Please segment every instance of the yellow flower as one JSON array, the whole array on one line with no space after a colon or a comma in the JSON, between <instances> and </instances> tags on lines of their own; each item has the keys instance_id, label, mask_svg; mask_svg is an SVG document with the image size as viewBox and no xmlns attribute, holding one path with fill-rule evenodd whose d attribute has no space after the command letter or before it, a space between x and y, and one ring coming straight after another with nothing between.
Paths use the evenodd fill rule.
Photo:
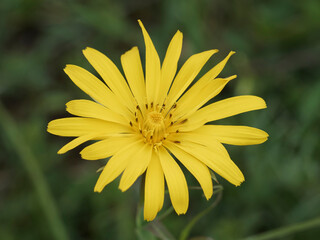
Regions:
<instances>
[{"instance_id":1,"label":"yellow flower","mask_svg":"<svg viewBox=\"0 0 320 240\"><path fill-rule=\"evenodd\" d=\"M122 173L119 188L124 192L135 182L140 175L145 174L144 218L149 221L154 219L163 206L165 187L166 182L172 204L177 214L184 214L187 210L189 202L188 187L185 177L177 161L186 167L198 181L207 199L212 196L213 186L209 168L238 187L244 180L243 174L235 164L222 144L244 145L259 144L267 140L268 134L262 130L244 126L210 125L206 123L245 112L266 108L265 100L255 96L239 96L226 99L204 106L207 102L218 94L230 80L235 79L236 75L226 78L216 78L234 52L230 52L228 56L209 71L187 90L206 62L218 50L210 50L191 56L176 74L178 62L182 46L182 34L179 30L170 41L162 66L153 43L143 25L139 19L145 43L146 53L145 77L144 75L138 48L134 47L121 56L121 63L126 79L122 75L113 62L103 54L91 48L86 48L83 52L86 58L101 76L105 84L83 68L68 64L64 70L74 83L94 100L74 100L67 103L67 111L76 116L51 121L48 126L48 132L56 135L76 138L61 148L57 153L62 154L89 140L99 140L81 151L82 159L93 160L110 158L97 181L94 191L99 192Z\"/></svg>"}]
</instances>

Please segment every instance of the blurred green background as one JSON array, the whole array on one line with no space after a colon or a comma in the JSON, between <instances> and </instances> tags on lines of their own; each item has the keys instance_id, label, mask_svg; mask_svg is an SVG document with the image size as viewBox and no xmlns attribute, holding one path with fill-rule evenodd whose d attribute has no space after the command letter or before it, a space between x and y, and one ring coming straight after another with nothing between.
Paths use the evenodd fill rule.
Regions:
<instances>
[{"instance_id":1,"label":"blurred green background","mask_svg":"<svg viewBox=\"0 0 320 240\"><path fill-rule=\"evenodd\" d=\"M184 33L184 42L180 65L192 54L214 48L221 50L207 63L205 71L225 57L230 50L238 52L230 60L221 76L237 74L238 78L229 84L217 99L244 94L263 96L269 107L265 110L247 113L220 122L226 124L238 124L253 126L266 130L271 136L263 145L240 147L227 146L231 156L246 176L246 180L238 189L219 177L220 183L224 186L223 199L216 208L202 219L191 232L191 236L208 236L218 240L238 239L280 227L309 220L320 216L320 120L320 20L320 0L293 1L210 0L174 1L125 1L91 0L44 1L2 0L0 4L0 96L2 104L0 115L0 209L0 239L63 239L66 234L66 239L137 239L135 227L135 217L139 200L139 183L123 194L117 189L118 180L109 185L101 194L94 193L93 188L98 176L96 170L103 165L103 161L86 161L81 159L79 153L80 147L64 155L56 155L57 150L69 140L46 133L46 125L50 120L67 116L64 105L68 100L88 97L71 82L62 70L70 62L94 72L80 51L88 46L95 48L106 54L119 66L121 54L137 44L143 56L145 45L136 19L141 19L149 32L162 60L170 39L178 28ZM190 208L185 216L170 215L163 222L176 238L188 221L212 202L206 202L200 191L190 191ZM320 239L319 227L299 232L279 239ZM187 173L189 185L197 183ZM170 206L169 199L167 195L164 210Z\"/></svg>"}]
</instances>

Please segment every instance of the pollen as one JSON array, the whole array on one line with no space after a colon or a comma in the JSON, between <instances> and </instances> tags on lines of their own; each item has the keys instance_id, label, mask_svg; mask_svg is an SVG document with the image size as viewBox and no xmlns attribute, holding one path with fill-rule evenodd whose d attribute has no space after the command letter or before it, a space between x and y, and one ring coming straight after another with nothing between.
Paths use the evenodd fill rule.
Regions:
<instances>
[{"instance_id":1,"label":"pollen","mask_svg":"<svg viewBox=\"0 0 320 240\"><path fill-rule=\"evenodd\" d=\"M167 132L168 128L165 123L165 119L163 115L163 114L157 111L152 111L147 113L144 119L142 134L145 139L145 141L151 143L149 144L157 145L161 145L163 140L168 134Z\"/></svg>"},{"instance_id":2,"label":"pollen","mask_svg":"<svg viewBox=\"0 0 320 240\"><path fill-rule=\"evenodd\" d=\"M162 122L163 124L163 119L164 119L162 114L154 111L152 112L150 112L147 117L147 121L151 124L157 125L161 125Z\"/></svg>"}]
</instances>

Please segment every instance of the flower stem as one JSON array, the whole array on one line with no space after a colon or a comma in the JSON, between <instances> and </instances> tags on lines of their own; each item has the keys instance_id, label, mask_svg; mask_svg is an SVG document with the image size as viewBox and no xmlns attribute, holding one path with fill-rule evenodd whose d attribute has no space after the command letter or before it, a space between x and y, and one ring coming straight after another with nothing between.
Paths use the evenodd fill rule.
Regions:
<instances>
[{"instance_id":1,"label":"flower stem","mask_svg":"<svg viewBox=\"0 0 320 240\"><path fill-rule=\"evenodd\" d=\"M61 240L65 240L69 239L67 235L66 231L58 213L58 211L51 193L41 168L38 163L38 161L35 157L31 150L23 139L21 132L18 127L14 120L10 115L1 102L0 103L0 125L10 144L12 144L17 154L21 160L24 167L33 185L35 193L39 200L40 205L47 219L53 235L54 239Z\"/></svg>"},{"instance_id":2,"label":"flower stem","mask_svg":"<svg viewBox=\"0 0 320 240\"><path fill-rule=\"evenodd\" d=\"M295 224L268 231L264 233L252 236L242 239L243 240L264 240L277 239L281 239L286 236L291 235L294 233L318 226L320 227L320 216L316 218L300 223Z\"/></svg>"},{"instance_id":3,"label":"flower stem","mask_svg":"<svg viewBox=\"0 0 320 240\"><path fill-rule=\"evenodd\" d=\"M216 198L212 204L207 208L201 212L189 222L185 228L182 231L180 235L179 240L184 240L188 239L188 237L194 225L204 216L208 213L214 208L216 207L222 198L222 194L223 188L221 185L216 185L218 186L214 186L213 194L217 194Z\"/></svg>"}]
</instances>

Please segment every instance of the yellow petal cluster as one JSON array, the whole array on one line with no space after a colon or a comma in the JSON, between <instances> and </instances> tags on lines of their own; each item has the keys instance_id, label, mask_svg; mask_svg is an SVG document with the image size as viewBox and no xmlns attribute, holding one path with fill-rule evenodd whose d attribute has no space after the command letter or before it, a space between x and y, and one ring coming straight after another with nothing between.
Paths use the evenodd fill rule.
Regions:
<instances>
[{"instance_id":1,"label":"yellow petal cluster","mask_svg":"<svg viewBox=\"0 0 320 240\"><path fill-rule=\"evenodd\" d=\"M177 68L182 48L182 33L178 30L169 44L162 66L153 42L139 19L145 44L145 69L143 69L138 48L134 47L120 57L125 77L107 56L92 48L87 48L82 52L98 73L103 81L84 69L74 65L67 65L64 71L79 88L90 96L94 100L73 100L67 103L66 111L75 116L51 121L48 125L48 132L56 135L75 138L59 150L59 154L66 152L89 140L97 141L81 150L82 159L93 160L110 158L102 171L94 189L97 192L101 192L105 186L121 175L119 188L125 192L141 175L145 175L144 218L149 221L154 219L163 206L166 184L172 204L177 214L183 214L188 210L189 198L188 187L184 174L177 161L181 163L197 179L207 200L214 194L210 169L238 187L244 180L243 174L231 159L223 144L243 145L260 144L267 140L268 134L262 130L245 126L212 125L206 123L250 111L266 108L265 100L255 96L237 96L203 106L211 99L221 92L227 83L234 79L236 75L225 78L217 78L234 52L230 52L227 57L197 80L197 76L210 57L219 50L210 50L193 55L186 61L177 73Z\"/></svg>"}]
</instances>

